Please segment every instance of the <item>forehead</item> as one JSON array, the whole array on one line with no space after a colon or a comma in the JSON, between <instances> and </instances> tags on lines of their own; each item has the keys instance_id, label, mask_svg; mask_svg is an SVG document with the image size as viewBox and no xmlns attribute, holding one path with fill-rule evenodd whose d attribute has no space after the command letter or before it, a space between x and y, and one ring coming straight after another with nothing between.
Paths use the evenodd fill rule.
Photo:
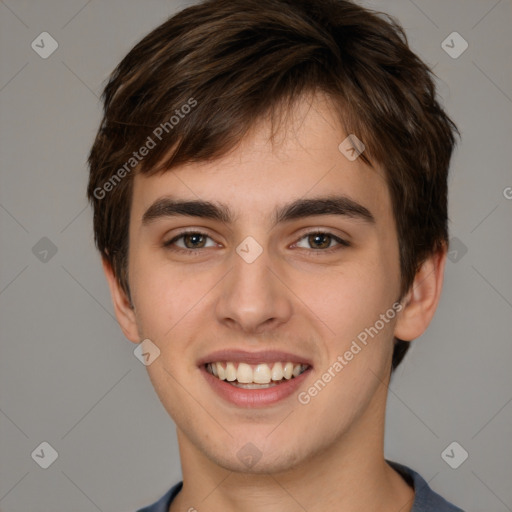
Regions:
<instances>
[{"instance_id":1,"label":"forehead","mask_svg":"<svg viewBox=\"0 0 512 512\"><path fill-rule=\"evenodd\" d=\"M228 206L234 218L241 219L245 217L264 219L267 223L275 218L276 207L295 199L341 194L368 208L375 217L387 218L392 210L384 172L379 166L370 167L360 158L353 159L354 152L346 152L348 134L343 129L328 99L318 95L313 98L304 98L295 104L279 125L274 139L271 139L271 123L267 120L259 120L237 146L216 160L189 163L159 174L148 176L136 174L134 178L132 214L132 222L140 223L145 212L158 198L169 197L193 201L202 200L221 203Z\"/></svg>"}]
</instances>

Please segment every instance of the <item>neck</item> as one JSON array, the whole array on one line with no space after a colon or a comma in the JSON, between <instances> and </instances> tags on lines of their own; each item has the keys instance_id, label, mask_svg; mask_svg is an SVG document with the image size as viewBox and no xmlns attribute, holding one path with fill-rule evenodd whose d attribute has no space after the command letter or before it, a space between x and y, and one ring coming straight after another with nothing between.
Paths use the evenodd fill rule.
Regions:
<instances>
[{"instance_id":1,"label":"neck","mask_svg":"<svg viewBox=\"0 0 512 512\"><path fill-rule=\"evenodd\" d=\"M247 512L291 512L302 511L315 512L335 510L346 512L361 512L369 510L379 510L383 512L410 512L414 498L414 492L397 472L386 463L383 452L384 435L385 399L376 394L363 415L354 422L349 430L326 449L316 453L285 471L262 473L244 473L229 471L221 467L201 453L181 430L177 429L183 475L183 487L171 506L170 512L197 510L232 512L243 510ZM382 386L381 393L387 393L387 386Z\"/></svg>"}]
</instances>

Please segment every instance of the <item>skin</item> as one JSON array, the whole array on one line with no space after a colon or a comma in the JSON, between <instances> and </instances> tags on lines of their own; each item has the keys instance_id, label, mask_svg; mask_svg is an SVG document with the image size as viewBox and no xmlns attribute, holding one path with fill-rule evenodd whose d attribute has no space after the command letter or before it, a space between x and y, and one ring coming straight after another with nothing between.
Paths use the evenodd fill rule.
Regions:
<instances>
[{"instance_id":1,"label":"skin","mask_svg":"<svg viewBox=\"0 0 512 512\"><path fill-rule=\"evenodd\" d=\"M436 253L424 262L408 294L401 299L404 307L306 406L298 403L297 394L265 408L241 408L225 402L210 388L197 365L198 359L217 349L282 350L309 357L314 367L298 392L307 390L350 346L359 333L376 322L399 298L400 275L397 233L384 171L380 167L370 168L359 158L351 163L337 148L346 135L334 117L327 98L319 95L299 101L274 145L269 141L269 125L265 120L258 123L234 150L216 161L188 164L153 177L135 175L130 224L129 277L133 310L107 262L103 262L118 321L126 337L135 343L148 338L160 349L160 356L146 368L160 400L176 424L185 486L169 508L171 512L182 510L247 511L410 511L415 491L385 462L383 452L385 410L394 336L409 341L421 335L433 317L441 292L447 250ZM337 191L367 208L375 218L374 223L345 215L317 215L273 225L273 209L298 198L324 197ZM142 215L154 201L164 196L190 200L200 199L227 204L236 217L234 223L184 216L159 218L143 226ZM162 245L177 236L184 227L204 232L211 238L196 240L187 256ZM249 235L264 249L261 255L249 265L234 250ZM249 469L236 455L246 443L253 443L262 455L258 463ZM327 238L311 243L306 235L317 229L350 242L349 248ZM186 248L183 237L173 247Z\"/></svg>"}]
</instances>

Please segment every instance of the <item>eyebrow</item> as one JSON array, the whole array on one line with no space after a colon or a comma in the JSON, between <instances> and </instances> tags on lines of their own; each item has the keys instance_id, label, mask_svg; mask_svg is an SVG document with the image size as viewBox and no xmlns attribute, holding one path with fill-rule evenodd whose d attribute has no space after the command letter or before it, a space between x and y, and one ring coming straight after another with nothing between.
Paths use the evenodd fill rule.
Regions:
<instances>
[{"instance_id":1,"label":"eyebrow","mask_svg":"<svg viewBox=\"0 0 512 512\"><path fill-rule=\"evenodd\" d=\"M370 223L375 223L375 219L372 213L365 207L346 196L328 196L323 197L304 199L298 199L274 210L274 225L287 221L320 215L337 215L355 218ZM221 203L215 204L209 201L197 200L178 200L167 197L163 197L152 203L142 216L142 225L146 226L158 219L176 216L190 216L220 221L230 225L234 222L235 217L228 206Z\"/></svg>"}]
</instances>

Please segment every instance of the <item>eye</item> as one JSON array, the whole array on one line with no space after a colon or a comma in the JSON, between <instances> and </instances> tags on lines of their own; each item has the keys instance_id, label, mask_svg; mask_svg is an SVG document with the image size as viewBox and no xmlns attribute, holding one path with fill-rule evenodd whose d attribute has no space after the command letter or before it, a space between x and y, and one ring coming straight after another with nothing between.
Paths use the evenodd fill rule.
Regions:
<instances>
[{"instance_id":1,"label":"eye","mask_svg":"<svg viewBox=\"0 0 512 512\"><path fill-rule=\"evenodd\" d=\"M201 248L216 246L215 242L212 241L211 245L207 245L207 239L212 239L207 234L196 231L185 231L170 240L163 243L163 246L168 249L186 252L192 251L195 249L203 249ZM181 240L181 245L177 242ZM175 249L171 246L177 247Z\"/></svg>"},{"instance_id":2,"label":"eye","mask_svg":"<svg viewBox=\"0 0 512 512\"><path fill-rule=\"evenodd\" d=\"M186 231L179 234L170 240L163 243L163 247L170 250L190 254L194 252L198 249L203 249L209 247L215 247L218 245L205 233L198 231ZM329 253L336 250L341 246L347 247L351 245L345 240L331 233L323 231L314 231L303 236L294 246L305 249L311 249L315 252L320 253Z\"/></svg>"},{"instance_id":3,"label":"eye","mask_svg":"<svg viewBox=\"0 0 512 512\"><path fill-rule=\"evenodd\" d=\"M336 250L338 245L346 246L347 248L350 244L348 242L333 234L328 232L319 231L315 231L307 234L299 240L305 240L305 242L309 247L303 245L299 245L300 241L295 244L296 246L307 249L311 248L315 250L322 250L319 252L331 252L330 249L334 248ZM325 250L329 249L329 251Z\"/></svg>"}]
</instances>

